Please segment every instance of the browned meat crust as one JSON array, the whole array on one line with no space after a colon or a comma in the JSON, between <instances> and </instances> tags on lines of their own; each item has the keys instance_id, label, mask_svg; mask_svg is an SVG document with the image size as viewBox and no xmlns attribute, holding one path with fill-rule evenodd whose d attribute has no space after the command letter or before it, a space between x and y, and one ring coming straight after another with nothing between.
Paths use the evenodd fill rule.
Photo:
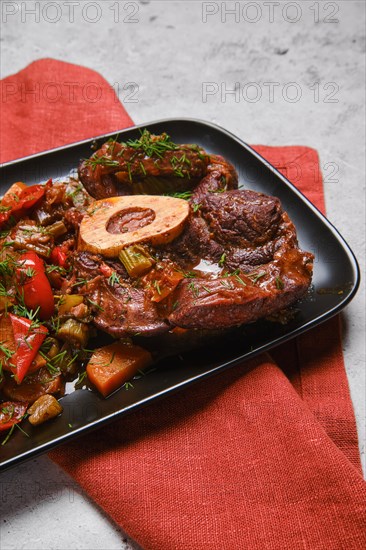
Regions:
<instances>
[{"instance_id":1,"label":"browned meat crust","mask_svg":"<svg viewBox=\"0 0 366 550\"><path fill-rule=\"evenodd\" d=\"M175 299L178 305L168 318L169 322L175 325L186 328L200 328L213 329L219 327L223 328L252 322L286 308L304 295L308 288L312 264L312 255L295 249L290 249L282 255L281 259L273 260L270 264L264 265L250 276L242 275L223 277L208 280L204 278L195 278L193 283L186 280L181 283L175 295Z\"/></svg>"},{"instance_id":2,"label":"browned meat crust","mask_svg":"<svg viewBox=\"0 0 366 550\"><path fill-rule=\"evenodd\" d=\"M90 159L82 161L79 167L79 175L80 179L90 195L97 199L101 199L113 196L136 194L140 192L138 187L135 194L136 183L152 177L169 178L172 188L179 190L183 184L184 188L193 189L206 173L209 157L204 151L193 145L182 145L172 150L167 150L162 157L154 154L150 158L143 149L138 149L113 141L105 143Z\"/></svg>"},{"instance_id":3,"label":"browned meat crust","mask_svg":"<svg viewBox=\"0 0 366 550\"><path fill-rule=\"evenodd\" d=\"M168 331L170 327L167 321L159 317L156 307L144 290L145 289L135 288L130 284L124 283L114 286L109 284L105 277L100 276L95 278L79 291L88 296L94 315L93 320L96 327L110 334L115 337L132 336L142 334L146 336L153 336Z\"/></svg>"}]
</instances>

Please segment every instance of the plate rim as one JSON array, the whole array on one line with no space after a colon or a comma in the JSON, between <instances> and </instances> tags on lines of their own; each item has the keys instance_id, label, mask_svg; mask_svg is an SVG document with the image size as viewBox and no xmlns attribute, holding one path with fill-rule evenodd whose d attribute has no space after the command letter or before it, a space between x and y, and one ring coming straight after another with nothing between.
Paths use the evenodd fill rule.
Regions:
<instances>
[{"instance_id":1,"label":"plate rim","mask_svg":"<svg viewBox=\"0 0 366 550\"><path fill-rule=\"evenodd\" d=\"M135 125L119 130L94 136L68 144L9 161L0 164L0 174L2 168L6 168L29 160L33 160L58 152L66 150L98 140L109 138L130 131L158 124L186 122L197 124L218 130L236 141L239 145L243 146L248 150L261 162L281 179L298 196L308 205L313 212L317 214L328 227L331 231L335 233L337 238L344 246L348 253L349 257L352 261L355 273L355 279L359 285L360 273L360 268L354 253L348 243L337 229L323 213L289 180L266 159L251 146L233 133L220 125L206 120L189 117L174 117L159 119ZM286 145L281 145L280 147L286 147Z\"/></svg>"}]
</instances>

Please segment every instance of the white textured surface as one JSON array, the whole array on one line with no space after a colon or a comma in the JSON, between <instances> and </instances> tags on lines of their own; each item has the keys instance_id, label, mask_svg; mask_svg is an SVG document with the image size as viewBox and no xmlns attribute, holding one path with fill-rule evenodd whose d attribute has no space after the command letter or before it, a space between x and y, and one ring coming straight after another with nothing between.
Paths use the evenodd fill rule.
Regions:
<instances>
[{"instance_id":1,"label":"white textured surface","mask_svg":"<svg viewBox=\"0 0 366 550\"><path fill-rule=\"evenodd\" d=\"M297 144L312 146L319 151L325 178L325 190L328 217L353 248L364 272L365 218L365 127L364 90L365 68L365 5L363 1L255 3L239 2L237 15L225 14L225 3L192 1L169 2L163 1L119 2L119 22L114 22L116 2L98 2L101 19L95 23L87 21L99 14L84 1L75 2L73 23L68 2L58 2L58 12L50 5L56 2L2 2L1 47L1 77L13 73L39 57L54 57L99 70L118 90L136 124L166 117L190 116L217 122L248 142L276 145ZM0 475L0 549L114 549L133 548L123 542L124 536L50 460L44 457ZM359 293L343 314L345 360L356 415L362 454L364 459L365 427L365 296L363 283ZM40 5L39 21L26 10ZM215 14L203 18L205 12L218 10ZM235 88L237 95L224 93ZM203 90L215 92L204 97ZM226 8L234 7L235 3L228 2ZM135 83L133 88L126 87L126 83ZM253 102L256 93L262 96ZM60 17L58 23L49 22ZM298 94L298 101L291 101Z\"/></svg>"}]
</instances>

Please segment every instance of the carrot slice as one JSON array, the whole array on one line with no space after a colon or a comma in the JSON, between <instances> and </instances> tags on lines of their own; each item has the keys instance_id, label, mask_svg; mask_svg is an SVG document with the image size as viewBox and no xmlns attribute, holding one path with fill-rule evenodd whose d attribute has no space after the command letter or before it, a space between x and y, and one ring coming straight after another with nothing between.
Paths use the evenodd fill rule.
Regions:
<instances>
[{"instance_id":1,"label":"carrot slice","mask_svg":"<svg viewBox=\"0 0 366 550\"><path fill-rule=\"evenodd\" d=\"M86 368L88 378L101 394L105 397L107 396L134 376L139 370L148 366L152 363L152 356L148 351L139 346L118 342L112 344L95 350Z\"/></svg>"}]
</instances>

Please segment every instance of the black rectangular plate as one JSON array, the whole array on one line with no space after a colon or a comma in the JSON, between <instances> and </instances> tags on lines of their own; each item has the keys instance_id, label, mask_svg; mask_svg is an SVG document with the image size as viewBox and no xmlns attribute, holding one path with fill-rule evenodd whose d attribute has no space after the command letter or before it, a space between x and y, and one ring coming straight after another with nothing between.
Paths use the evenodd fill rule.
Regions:
<instances>
[{"instance_id":1,"label":"black rectangular plate","mask_svg":"<svg viewBox=\"0 0 366 550\"><path fill-rule=\"evenodd\" d=\"M197 143L209 152L219 154L227 158L237 168L241 186L278 197L295 224L301 248L315 253L313 290L298 306L298 313L286 326L262 321L245 327L240 337L219 341L216 346L210 346L163 360L155 371L135 381L131 390L120 389L105 400L96 393L83 389L74 391L60 400L64 409L63 415L34 429L28 422L25 428L28 438L17 429L6 445L0 447L0 470L13 466L74 438L81 434L99 427L155 399L234 365L265 350L269 349L306 331L338 313L353 298L359 283L359 271L356 259L347 244L331 224L291 183L250 147L227 131L213 124L191 119L167 119L131 128L118 133L119 139L134 139L139 136L139 128L147 128L156 135L166 131L176 143ZM29 185L53 178L66 177L77 165L81 159L91 156L94 139L85 141L6 164L0 168L1 182L0 193L4 193L14 181L23 181ZM94 138L99 146L109 137L117 134ZM331 289L324 292L320 289Z\"/></svg>"}]
</instances>

